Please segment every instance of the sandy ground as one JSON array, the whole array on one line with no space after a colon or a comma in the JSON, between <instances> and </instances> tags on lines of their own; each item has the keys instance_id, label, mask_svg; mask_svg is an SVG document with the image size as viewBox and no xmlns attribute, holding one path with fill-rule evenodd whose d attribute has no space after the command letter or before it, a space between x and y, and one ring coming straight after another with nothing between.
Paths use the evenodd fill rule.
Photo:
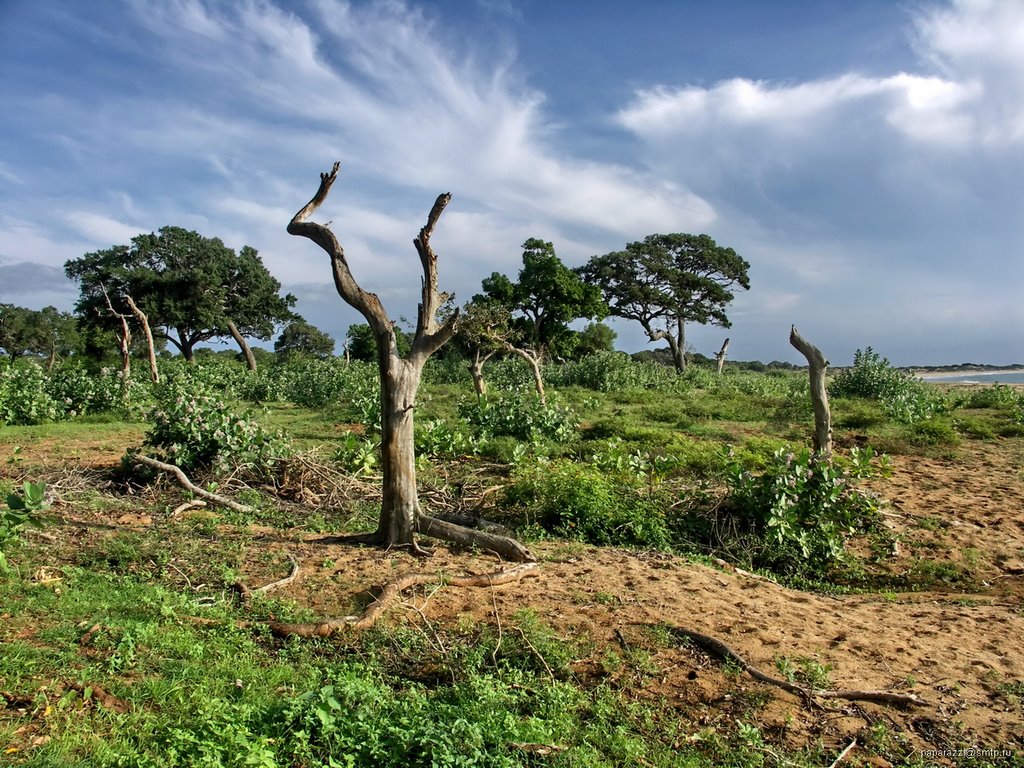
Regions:
<instances>
[{"instance_id":1,"label":"sandy ground","mask_svg":"<svg viewBox=\"0 0 1024 768\"><path fill-rule=\"evenodd\" d=\"M755 717L767 733L791 746L822 743L835 750L880 725L906 734L917 749L971 746L1015 750L1024 762L1024 705L1019 694L1024 672L1024 440L965 442L955 459L894 457L894 476L878 488L891 502L885 520L902 543L882 564L894 574L912 567L916 556L969 568L974 587L965 593L962 585L925 593L892 593L834 597L802 592L666 555L550 543L534 547L542 562L538 577L491 590L446 588L412 593L382 621L455 627L470 622L514 624L516 612L528 608L564 638L578 641L589 651L572 665L580 679L609 674L602 661L609 649L647 648L655 671L643 681L621 680L629 695L667 700L698 730L730 718L743 698L756 693L770 701ZM492 557L439 550L426 562L404 554L323 542L323 535L297 530L254 529L242 576L252 587L278 579L287 571L286 551L300 562L299 578L275 595L294 599L324 617L344 616L366 604L368 591L410 570L481 574L501 567ZM907 709L871 703L829 702L823 707L745 676L728 675L720 663L682 642L654 643L649 628L665 624L716 636L764 671L777 676L776 661L808 659L831 667L830 682L834 688L883 689L916 694L927 702L924 707ZM80 536L85 522L99 536L111 532L92 523L137 529L153 524L153 512L143 509L108 520L93 519L101 513L65 506L68 536ZM63 444L51 460L72 449Z\"/></svg>"}]
</instances>

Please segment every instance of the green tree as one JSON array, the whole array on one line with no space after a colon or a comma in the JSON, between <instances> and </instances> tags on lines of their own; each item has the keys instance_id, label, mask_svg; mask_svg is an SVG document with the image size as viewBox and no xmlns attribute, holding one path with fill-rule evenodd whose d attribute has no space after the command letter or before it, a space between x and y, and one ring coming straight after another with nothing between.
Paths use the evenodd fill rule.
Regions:
<instances>
[{"instance_id":1,"label":"green tree","mask_svg":"<svg viewBox=\"0 0 1024 768\"><path fill-rule=\"evenodd\" d=\"M625 250L594 257L578 272L590 283L600 288L612 315L639 321L651 342L667 340L677 372L685 370L685 322L693 322L730 327L725 308L734 298L733 286L749 289L748 263L731 248L719 246L707 235L674 234L656 235L628 244Z\"/></svg>"},{"instance_id":2,"label":"green tree","mask_svg":"<svg viewBox=\"0 0 1024 768\"><path fill-rule=\"evenodd\" d=\"M33 310L9 304L0 304L0 347L13 359L28 354L35 354L45 357L50 369L61 358L69 356L79 350L81 342L75 318L70 313L62 312L50 305L41 310Z\"/></svg>"},{"instance_id":3,"label":"green tree","mask_svg":"<svg viewBox=\"0 0 1024 768\"><path fill-rule=\"evenodd\" d=\"M28 309L11 304L0 304L0 347L12 360L35 351L39 344L39 337L38 330L33 320L33 311Z\"/></svg>"},{"instance_id":4,"label":"green tree","mask_svg":"<svg viewBox=\"0 0 1024 768\"><path fill-rule=\"evenodd\" d=\"M346 333L345 345L350 359L368 362L376 361L378 357L377 346L374 332L367 323L351 324ZM398 355L405 356L411 348L412 338L396 324L392 323Z\"/></svg>"},{"instance_id":5,"label":"green tree","mask_svg":"<svg viewBox=\"0 0 1024 768\"><path fill-rule=\"evenodd\" d=\"M617 334L614 329L603 323L597 323L589 323L578 335L575 350L575 357L580 358L602 352L614 352L614 344Z\"/></svg>"},{"instance_id":6,"label":"green tree","mask_svg":"<svg viewBox=\"0 0 1024 768\"><path fill-rule=\"evenodd\" d=\"M67 276L80 282L81 294L76 309L88 323L116 331L126 318L134 315L141 323L146 316L156 335L172 343L188 361L193 361L196 344L231 334L237 341L246 335L269 340L276 326L292 318L293 296L279 296L280 284L269 274L255 249L246 246L238 256L218 238L207 238L195 232L168 225L157 232L133 237L131 246L120 245L85 255L64 264Z\"/></svg>"},{"instance_id":7,"label":"green tree","mask_svg":"<svg viewBox=\"0 0 1024 768\"><path fill-rule=\"evenodd\" d=\"M301 354L323 359L330 357L334 354L335 341L332 337L306 321L301 320L294 320L285 326L274 345L274 351L280 358L285 359L295 354Z\"/></svg>"},{"instance_id":8,"label":"green tree","mask_svg":"<svg viewBox=\"0 0 1024 768\"><path fill-rule=\"evenodd\" d=\"M600 319L606 315L607 308L602 299L600 289L583 281L577 273L563 264L556 254L552 243L533 238L523 244L523 267L514 283L506 276L496 272L482 282L483 294L474 297L474 301L489 301L508 312L508 323L491 331L492 336L500 341L508 351L519 355L530 365L538 395L545 398L540 366L546 355L570 354L576 343L576 333L568 326L573 321L582 318Z\"/></svg>"}]
</instances>

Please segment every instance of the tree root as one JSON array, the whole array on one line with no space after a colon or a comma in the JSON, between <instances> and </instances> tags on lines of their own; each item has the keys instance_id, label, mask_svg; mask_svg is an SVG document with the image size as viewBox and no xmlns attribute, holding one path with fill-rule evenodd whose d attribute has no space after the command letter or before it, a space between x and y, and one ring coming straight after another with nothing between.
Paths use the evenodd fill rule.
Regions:
<instances>
[{"instance_id":1,"label":"tree root","mask_svg":"<svg viewBox=\"0 0 1024 768\"><path fill-rule=\"evenodd\" d=\"M240 580L234 583L234 587L238 592L243 603L248 602L254 594L266 593L275 588L286 586L294 581L297 577L299 573L299 563L290 552L285 552L292 564L292 568L288 576L260 587L253 589L249 588L245 583Z\"/></svg>"},{"instance_id":2,"label":"tree root","mask_svg":"<svg viewBox=\"0 0 1024 768\"><path fill-rule=\"evenodd\" d=\"M536 558L530 550L516 540L509 537L481 530L475 530L420 513L417 517L416 529L419 534L469 547L475 546L484 549L493 551L506 560L517 562L536 562Z\"/></svg>"},{"instance_id":3,"label":"tree root","mask_svg":"<svg viewBox=\"0 0 1024 768\"><path fill-rule=\"evenodd\" d=\"M131 456L131 460L158 470L173 474L180 485L202 499L224 506L241 513L247 513L252 511L251 507L239 503L220 495L205 490L195 485L188 477L182 469L174 465L163 462L141 454L135 454Z\"/></svg>"},{"instance_id":4,"label":"tree root","mask_svg":"<svg viewBox=\"0 0 1024 768\"><path fill-rule=\"evenodd\" d=\"M537 575L538 563L532 562L518 565L503 571L479 575L439 578L437 574L423 573L411 573L401 576L385 585L380 595L359 615L306 623L266 622L273 635L280 637L295 636L305 638L321 637L326 638L344 629L364 630L372 627L380 616L399 598L403 589L440 580L449 586L470 587L496 586L506 584Z\"/></svg>"},{"instance_id":5,"label":"tree root","mask_svg":"<svg viewBox=\"0 0 1024 768\"><path fill-rule=\"evenodd\" d=\"M837 691L808 688L766 674L754 667L728 645L716 638L687 629L673 626L671 631L688 639L701 649L728 662L734 663L758 681L778 687L807 699L816 698L828 698L872 702L905 706L923 706L927 703L916 695L877 690L841 690Z\"/></svg>"}]
</instances>

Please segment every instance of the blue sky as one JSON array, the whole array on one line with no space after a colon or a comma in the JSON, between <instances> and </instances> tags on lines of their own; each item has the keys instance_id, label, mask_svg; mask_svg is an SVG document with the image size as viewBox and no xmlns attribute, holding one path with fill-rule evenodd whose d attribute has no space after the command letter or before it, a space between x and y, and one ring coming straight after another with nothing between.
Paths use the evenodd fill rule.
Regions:
<instances>
[{"instance_id":1,"label":"blue sky","mask_svg":"<svg viewBox=\"0 0 1024 768\"><path fill-rule=\"evenodd\" d=\"M284 233L289 217L313 195L321 171L340 159L343 171L319 219L332 220L361 284L379 293L394 318L415 316L419 276L412 240L438 192L454 194L435 235L441 286L467 300L493 270L515 275L526 238L551 240L564 261L573 266L656 232L706 232L750 261L751 286L731 306L732 329L690 327L689 340L698 351L711 355L729 334L734 359L800 360L786 340L793 322L837 364L849 363L856 348L871 345L897 364L1024 361L1024 3L1008 0L903 3L878 0L729 1L495 0L432 2L309 0L0 0L0 302L71 308L77 292L61 275L64 261L170 224L255 247L310 321L339 338L359 317L336 296L326 256L310 242ZM638 325L618 321L619 346L631 352L647 346Z\"/></svg>"}]
</instances>

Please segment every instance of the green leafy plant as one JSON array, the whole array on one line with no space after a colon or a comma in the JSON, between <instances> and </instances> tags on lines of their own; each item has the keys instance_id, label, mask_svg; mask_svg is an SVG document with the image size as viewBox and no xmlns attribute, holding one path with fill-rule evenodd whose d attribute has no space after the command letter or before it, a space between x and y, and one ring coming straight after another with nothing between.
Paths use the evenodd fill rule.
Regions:
<instances>
[{"instance_id":1,"label":"green leafy plant","mask_svg":"<svg viewBox=\"0 0 1024 768\"><path fill-rule=\"evenodd\" d=\"M290 450L289 444L281 434L272 434L259 425L251 416L239 414L218 396L197 388L195 383L182 378L170 378L158 391L158 403L149 416L152 426L146 433L145 444L162 450L168 460L187 471L201 469L222 473L241 467L255 476L264 477L272 475L279 459L286 457Z\"/></svg>"},{"instance_id":2,"label":"green leafy plant","mask_svg":"<svg viewBox=\"0 0 1024 768\"><path fill-rule=\"evenodd\" d=\"M819 575L844 560L847 539L858 530L866 530L876 521L880 502L875 496L855 487L858 479L889 473L888 457L876 458L871 449L853 448L848 459L821 460L808 451L790 452L779 449L762 472L754 475L738 462L730 462L725 469L729 491L727 505L728 525L716 527L719 532L726 531L718 545L728 548L738 543L740 552L754 566L768 568L781 574L798 576Z\"/></svg>"},{"instance_id":3,"label":"green leafy plant","mask_svg":"<svg viewBox=\"0 0 1024 768\"><path fill-rule=\"evenodd\" d=\"M356 432L346 432L342 438L333 456L334 460L343 466L347 471L356 476L370 475L377 471L380 463L380 443L376 441L362 438Z\"/></svg>"},{"instance_id":4,"label":"green leafy plant","mask_svg":"<svg viewBox=\"0 0 1024 768\"><path fill-rule=\"evenodd\" d=\"M829 385L829 393L834 397L858 397L877 400L890 418L908 424L927 419L946 408L941 398L923 383L892 367L887 359L882 357L869 346L863 350L858 349L855 353L853 366L842 370Z\"/></svg>"},{"instance_id":5,"label":"green leafy plant","mask_svg":"<svg viewBox=\"0 0 1024 768\"><path fill-rule=\"evenodd\" d=\"M579 421L571 408L562 405L551 399L546 403L533 393L515 391L502 392L477 399L460 401L458 408L459 415L477 428L482 435L489 436L505 435L532 442L543 439L565 442L575 434Z\"/></svg>"},{"instance_id":6,"label":"green leafy plant","mask_svg":"<svg viewBox=\"0 0 1024 768\"><path fill-rule=\"evenodd\" d=\"M6 496L6 509L0 509L0 571L7 572L9 567L4 551L10 543L19 538L19 530L27 524L42 528L40 513L49 507L45 497L46 487L45 482L34 483L25 481L21 494L11 493Z\"/></svg>"}]
</instances>

